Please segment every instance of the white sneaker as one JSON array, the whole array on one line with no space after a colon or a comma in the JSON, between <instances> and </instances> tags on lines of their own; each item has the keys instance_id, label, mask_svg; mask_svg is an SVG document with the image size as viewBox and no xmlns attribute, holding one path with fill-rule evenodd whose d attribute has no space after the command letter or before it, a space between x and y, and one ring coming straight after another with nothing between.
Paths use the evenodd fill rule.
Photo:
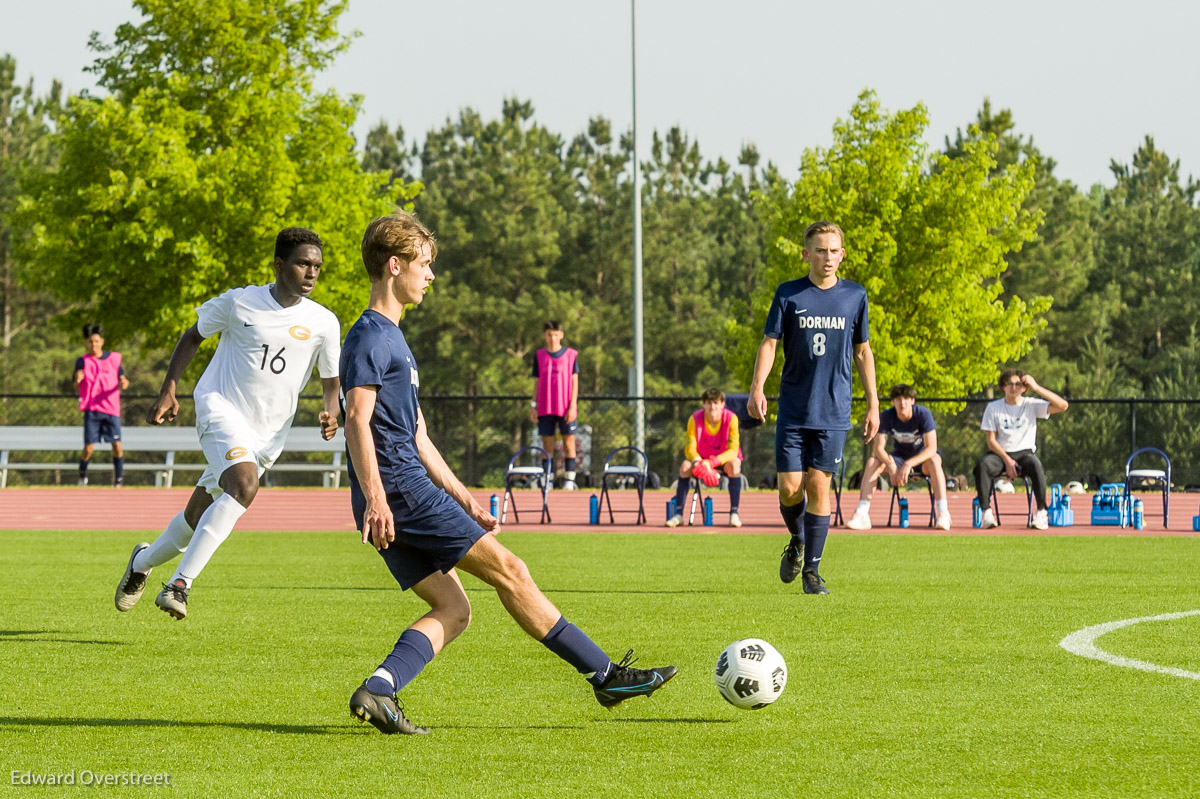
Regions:
<instances>
[{"instance_id":1,"label":"white sneaker","mask_svg":"<svg viewBox=\"0 0 1200 799\"><path fill-rule=\"evenodd\" d=\"M672 516L666 521L666 526L671 528L676 527L682 524L683 518L681 513L677 513Z\"/></svg>"},{"instance_id":2,"label":"white sneaker","mask_svg":"<svg viewBox=\"0 0 1200 799\"><path fill-rule=\"evenodd\" d=\"M729 519L729 527L740 528L742 525L739 514L736 512L731 512ZM682 517L679 518L682 520Z\"/></svg>"},{"instance_id":3,"label":"white sneaker","mask_svg":"<svg viewBox=\"0 0 1200 799\"><path fill-rule=\"evenodd\" d=\"M1032 523L1032 527L1039 530L1046 530L1048 527L1048 514L1046 510L1038 510L1034 515Z\"/></svg>"},{"instance_id":4,"label":"white sneaker","mask_svg":"<svg viewBox=\"0 0 1200 799\"><path fill-rule=\"evenodd\" d=\"M983 514L981 527L986 529L991 528L998 527L999 523L995 518L993 510L989 508Z\"/></svg>"},{"instance_id":5,"label":"white sneaker","mask_svg":"<svg viewBox=\"0 0 1200 799\"><path fill-rule=\"evenodd\" d=\"M846 523L846 528L857 530L867 530L871 529L872 525L868 514L863 512L856 511Z\"/></svg>"},{"instance_id":6,"label":"white sneaker","mask_svg":"<svg viewBox=\"0 0 1200 799\"><path fill-rule=\"evenodd\" d=\"M951 519L949 513L942 513L937 516L936 521L936 527L946 531L951 530Z\"/></svg>"},{"instance_id":7,"label":"white sneaker","mask_svg":"<svg viewBox=\"0 0 1200 799\"><path fill-rule=\"evenodd\" d=\"M78 479L77 487L86 487L88 484L88 477L83 477Z\"/></svg>"},{"instance_id":8,"label":"white sneaker","mask_svg":"<svg viewBox=\"0 0 1200 799\"><path fill-rule=\"evenodd\" d=\"M576 482L568 479L564 481L563 490L570 491L574 491L578 489Z\"/></svg>"}]
</instances>

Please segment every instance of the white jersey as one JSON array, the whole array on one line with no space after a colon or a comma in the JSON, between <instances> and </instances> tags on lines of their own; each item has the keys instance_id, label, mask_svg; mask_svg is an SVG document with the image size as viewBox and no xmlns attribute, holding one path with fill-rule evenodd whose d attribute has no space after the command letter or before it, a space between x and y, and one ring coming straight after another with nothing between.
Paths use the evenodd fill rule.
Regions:
<instances>
[{"instance_id":1,"label":"white jersey","mask_svg":"<svg viewBox=\"0 0 1200 799\"><path fill-rule=\"evenodd\" d=\"M336 316L318 303L303 297L298 304L284 308L272 296L269 285L231 289L197 308L197 330L205 338L218 333L220 337L216 352L196 385L194 393L198 428L211 418L237 414L266 441L288 431L300 395L316 364L320 378L337 378L340 348L340 328Z\"/></svg>"},{"instance_id":2,"label":"white jersey","mask_svg":"<svg viewBox=\"0 0 1200 799\"><path fill-rule=\"evenodd\" d=\"M1049 418L1049 401L1021 396L1016 404L1010 405L1003 399L994 400L986 405L981 424L981 430L995 432L998 445L1006 452L1013 452L1026 450L1035 451L1037 419Z\"/></svg>"}]
</instances>

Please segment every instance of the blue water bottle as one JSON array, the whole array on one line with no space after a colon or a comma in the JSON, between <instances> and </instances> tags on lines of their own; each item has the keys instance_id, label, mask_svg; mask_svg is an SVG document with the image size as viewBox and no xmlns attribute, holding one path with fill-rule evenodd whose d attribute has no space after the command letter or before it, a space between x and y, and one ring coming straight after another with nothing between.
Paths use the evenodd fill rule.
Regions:
<instances>
[{"instance_id":1,"label":"blue water bottle","mask_svg":"<svg viewBox=\"0 0 1200 799\"><path fill-rule=\"evenodd\" d=\"M972 526L979 529L982 525L982 512L978 496L972 500Z\"/></svg>"},{"instance_id":2,"label":"blue water bottle","mask_svg":"<svg viewBox=\"0 0 1200 799\"><path fill-rule=\"evenodd\" d=\"M704 500L704 526L712 526L713 522L713 502L711 497L706 497Z\"/></svg>"},{"instance_id":3,"label":"blue water bottle","mask_svg":"<svg viewBox=\"0 0 1200 799\"><path fill-rule=\"evenodd\" d=\"M1134 528L1139 530L1144 529L1145 525L1143 501L1139 498L1134 501L1133 510L1133 524Z\"/></svg>"},{"instance_id":4,"label":"blue water bottle","mask_svg":"<svg viewBox=\"0 0 1200 799\"><path fill-rule=\"evenodd\" d=\"M676 505L676 501L673 497L672 499L668 500L666 504L666 519L669 521L673 515L677 512Z\"/></svg>"},{"instance_id":5,"label":"blue water bottle","mask_svg":"<svg viewBox=\"0 0 1200 799\"><path fill-rule=\"evenodd\" d=\"M907 498L903 497L899 497L899 525L901 528L905 528L909 527L909 507Z\"/></svg>"},{"instance_id":6,"label":"blue water bottle","mask_svg":"<svg viewBox=\"0 0 1200 799\"><path fill-rule=\"evenodd\" d=\"M499 512L499 500L497 495L493 494L490 498L490 514L494 517L498 518Z\"/></svg>"},{"instance_id":7,"label":"blue water bottle","mask_svg":"<svg viewBox=\"0 0 1200 799\"><path fill-rule=\"evenodd\" d=\"M593 494L589 497L589 523L594 525L599 523L599 503L597 495Z\"/></svg>"}]
</instances>

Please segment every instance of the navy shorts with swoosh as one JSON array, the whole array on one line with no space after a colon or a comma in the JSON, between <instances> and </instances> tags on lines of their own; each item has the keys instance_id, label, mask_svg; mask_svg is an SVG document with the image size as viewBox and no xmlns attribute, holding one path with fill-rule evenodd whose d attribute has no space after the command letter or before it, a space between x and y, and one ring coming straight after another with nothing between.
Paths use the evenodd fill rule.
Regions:
<instances>
[{"instance_id":1,"label":"navy shorts with swoosh","mask_svg":"<svg viewBox=\"0 0 1200 799\"><path fill-rule=\"evenodd\" d=\"M848 431L842 430L817 430L785 425L776 425L776 471L780 473L805 471L811 468L832 474L837 472L841 464L843 452Z\"/></svg>"}]
</instances>

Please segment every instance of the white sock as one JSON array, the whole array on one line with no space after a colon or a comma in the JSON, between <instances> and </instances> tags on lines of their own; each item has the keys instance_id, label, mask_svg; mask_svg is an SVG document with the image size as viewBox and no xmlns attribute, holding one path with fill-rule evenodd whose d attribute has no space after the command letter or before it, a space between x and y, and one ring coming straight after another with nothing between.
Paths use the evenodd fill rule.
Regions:
<instances>
[{"instance_id":1,"label":"white sock","mask_svg":"<svg viewBox=\"0 0 1200 799\"><path fill-rule=\"evenodd\" d=\"M871 504L871 500L860 500L856 510L856 514L868 514L870 509Z\"/></svg>"},{"instance_id":2,"label":"white sock","mask_svg":"<svg viewBox=\"0 0 1200 799\"><path fill-rule=\"evenodd\" d=\"M943 515L948 513L948 499L936 500L936 511L937 515Z\"/></svg>"},{"instance_id":3,"label":"white sock","mask_svg":"<svg viewBox=\"0 0 1200 799\"><path fill-rule=\"evenodd\" d=\"M577 473L573 470L565 472L565 479L569 481L574 481Z\"/></svg>"},{"instance_id":4,"label":"white sock","mask_svg":"<svg viewBox=\"0 0 1200 799\"><path fill-rule=\"evenodd\" d=\"M395 688L395 681L391 673L387 670L383 668L378 668L370 677L378 677L387 681L392 687L394 691Z\"/></svg>"},{"instance_id":5,"label":"white sock","mask_svg":"<svg viewBox=\"0 0 1200 799\"><path fill-rule=\"evenodd\" d=\"M171 579L182 579L189 588L193 581L201 572L217 549L229 535L237 521L248 510L229 494L224 493L213 502L201 517L190 545L184 555Z\"/></svg>"},{"instance_id":6,"label":"white sock","mask_svg":"<svg viewBox=\"0 0 1200 799\"><path fill-rule=\"evenodd\" d=\"M185 513L181 511L173 517L159 537L135 557L132 569L145 574L152 568L168 562L186 550L194 532L186 520Z\"/></svg>"}]
</instances>

